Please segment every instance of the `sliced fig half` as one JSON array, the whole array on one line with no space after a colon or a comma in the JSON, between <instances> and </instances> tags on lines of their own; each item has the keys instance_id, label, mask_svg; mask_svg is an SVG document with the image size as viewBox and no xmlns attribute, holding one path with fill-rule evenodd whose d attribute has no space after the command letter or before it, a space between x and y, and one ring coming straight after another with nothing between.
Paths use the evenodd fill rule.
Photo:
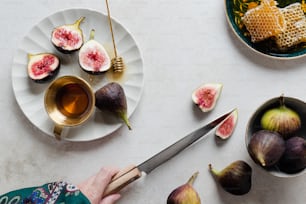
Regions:
<instances>
[{"instance_id":1,"label":"sliced fig half","mask_svg":"<svg viewBox=\"0 0 306 204\"><path fill-rule=\"evenodd\" d=\"M79 63L82 69L86 72L90 74L100 74L110 69L111 65L111 61L109 56L104 47L99 42L94 39L95 30L93 29L92 29L90 34L90 38L81 48L79 52Z\"/></svg>"},{"instance_id":2,"label":"sliced fig half","mask_svg":"<svg viewBox=\"0 0 306 204\"><path fill-rule=\"evenodd\" d=\"M52 31L51 40L52 43L60 52L65 53L70 53L72 52L80 49L84 42L83 37L83 32L81 28L80 27L81 22L85 19L85 17L81 17L76 21L72 24L62 25L57 27Z\"/></svg>"},{"instance_id":3,"label":"sliced fig half","mask_svg":"<svg viewBox=\"0 0 306 204\"><path fill-rule=\"evenodd\" d=\"M28 75L33 81L38 82L45 82L52 79L53 78L58 74L60 67L60 62L59 58L55 55L50 53L41 53L37 54L28 54L28 65L27 67Z\"/></svg>"},{"instance_id":4,"label":"sliced fig half","mask_svg":"<svg viewBox=\"0 0 306 204\"><path fill-rule=\"evenodd\" d=\"M217 127L215 134L218 137L222 139L228 139L233 133L237 123L238 115L238 110L236 109L234 109L232 113Z\"/></svg>"},{"instance_id":5,"label":"sliced fig half","mask_svg":"<svg viewBox=\"0 0 306 204\"><path fill-rule=\"evenodd\" d=\"M218 99L220 95L223 85L218 83L208 83L202 85L192 92L192 99L195 104L203 111L201 112L208 112L212 110L215 106Z\"/></svg>"}]
</instances>

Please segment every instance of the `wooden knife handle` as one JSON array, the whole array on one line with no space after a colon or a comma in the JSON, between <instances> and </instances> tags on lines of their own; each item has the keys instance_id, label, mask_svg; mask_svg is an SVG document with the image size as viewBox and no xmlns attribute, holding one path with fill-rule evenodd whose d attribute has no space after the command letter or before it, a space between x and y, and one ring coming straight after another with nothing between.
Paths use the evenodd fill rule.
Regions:
<instances>
[{"instance_id":1,"label":"wooden knife handle","mask_svg":"<svg viewBox=\"0 0 306 204\"><path fill-rule=\"evenodd\" d=\"M114 176L104 192L103 197L115 193L119 191L126 186L137 179L141 177L141 173L137 167L133 165L125 168L120 171Z\"/></svg>"}]
</instances>

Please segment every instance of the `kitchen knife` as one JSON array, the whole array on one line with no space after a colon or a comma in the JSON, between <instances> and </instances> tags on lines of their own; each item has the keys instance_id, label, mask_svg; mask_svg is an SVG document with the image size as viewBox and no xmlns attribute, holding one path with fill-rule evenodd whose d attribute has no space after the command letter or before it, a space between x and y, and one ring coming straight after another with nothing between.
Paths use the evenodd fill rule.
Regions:
<instances>
[{"instance_id":1,"label":"kitchen knife","mask_svg":"<svg viewBox=\"0 0 306 204\"><path fill-rule=\"evenodd\" d=\"M132 165L122 170L117 174L114 177L110 183L107 187L102 197L104 197L110 194L115 193L130 183L141 177L143 171L148 174L157 167L170 159L189 146L204 136L217 126L229 116L233 111L225 114L204 126L194 131L189 134L163 150L142 163L138 166Z\"/></svg>"}]
</instances>

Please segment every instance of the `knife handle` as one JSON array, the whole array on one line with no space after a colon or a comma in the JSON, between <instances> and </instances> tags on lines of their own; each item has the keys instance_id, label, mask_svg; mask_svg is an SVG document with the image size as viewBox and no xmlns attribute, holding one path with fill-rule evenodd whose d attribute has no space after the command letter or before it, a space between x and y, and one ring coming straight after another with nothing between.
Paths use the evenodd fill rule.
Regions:
<instances>
[{"instance_id":1,"label":"knife handle","mask_svg":"<svg viewBox=\"0 0 306 204\"><path fill-rule=\"evenodd\" d=\"M141 173L137 167L133 165L132 165L125 168L120 171L113 177L111 181L106 188L104 192L103 197L115 193L119 191L126 186L137 179L141 177Z\"/></svg>"}]
</instances>

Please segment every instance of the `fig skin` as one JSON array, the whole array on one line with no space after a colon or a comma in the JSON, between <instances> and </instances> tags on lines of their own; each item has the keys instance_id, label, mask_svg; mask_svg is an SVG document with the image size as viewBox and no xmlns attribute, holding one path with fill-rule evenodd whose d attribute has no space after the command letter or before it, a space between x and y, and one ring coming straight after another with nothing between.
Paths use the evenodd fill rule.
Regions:
<instances>
[{"instance_id":1,"label":"fig skin","mask_svg":"<svg viewBox=\"0 0 306 204\"><path fill-rule=\"evenodd\" d=\"M215 106L218 100L222 90L223 85L218 83L207 83L209 84L204 84L199 87L192 92L192 99L195 104L200 108L202 112L208 112L214 109Z\"/></svg>"},{"instance_id":2,"label":"fig skin","mask_svg":"<svg viewBox=\"0 0 306 204\"><path fill-rule=\"evenodd\" d=\"M108 111L116 115L121 118L129 129L130 130L132 129L127 116L127 103L125 93L123 87L118 83L114 82L110 82L96 91L95 93L95 97L96 101L95 106L99 109Z\"/></svg>"},{"instance_id":3,"label":"fig skin","mask_svg":"<svg viewBox=\"0 0 306 204\"><path fill-rule=\"evenodd\" d=\"M56 77L59 72L61 63L59 58L54 54L50 53L39 53L37 54L28 54L28 62L27 69L28 75L30 79L37 83L43 83L47 82Z\"/></svg>"},{"instance_id":4,"label":"fig skin","mask_svg":"<svg viewBox=\"0 0 306 204\"><path fill-rule=\"evenodd\" d=\"M83 32L81 28L80 27L81 22L85 19L85 17L81 17L72 24L70 24L59 26L53 29L51 36L51 41L54 47L59 51L65 54L69 54L74 52L80 49L84 42Z\"/></svg>"},{"instance_id":5,"label":"fig skin","mask_svg":"<svg viewBox=\"0 0 306 204\"><path fill-rule=\"evenodd\" d=\"M280 106L266 111L263 115L261 119L261 124L262 128L266 130L279 132L284 138L287 138L298 130L301 126L301 121L300 117L297 112L285 106L285 100L283 96L281 96L279 100L280 100Z\"/></svg>"},{"instance_id":6,"label":"fig skin","mask_svg":"<svg viewBox=\"0 0 306 204\"><path fill-rule=\"evenodd\" d=\"M291 138L287 140L286 140L285 144L286 148L284 153L278 165L281 171L291 174L297 173L305 169L306 167L306 140L301 137L295 136Z\"/></svg>"},{"instance_id":7,"label":"fig skin","mask_svg":"<svg viewBox=\"0 0 306 204\"><path fill-rule=\"evenodd\" d=\"M167 204L201 204L201 201L199 196L196 190L194 189L193 184L198 174L198 172L197 172L195 173L194 173L188 181L188 182L178 187L172 191L169 195L167 199Z\"/></svg>"},{"instance_id":8,"label":"fig skin","mask_svg":"<svg viewBox=\"0 0 306 204\"><path fill-rule=\"evenodd\" d=\"M223 169L224 170L218 171L213 168L211 164L209 164L209 169L212 174L224 190L234 195L242 195L246 194L250 191L252 184L252 168L245 162L241 160L236 160L238 161L233 162Z\"/></svg>"},{"instance_id":9,"label":"fig skin","mask_svg":"<svg viewBox=\"0 0 306 204\"><path fill-rule=\"evenodd\" d=\"M279 133L265 130L259 130L253 134L251 138L248 146L248 150L251 156L255 162L259 164L263 167L270 167L274 165L278 162L285 150L285 142L281 135Z\"/></svg>"}]
</instances>

